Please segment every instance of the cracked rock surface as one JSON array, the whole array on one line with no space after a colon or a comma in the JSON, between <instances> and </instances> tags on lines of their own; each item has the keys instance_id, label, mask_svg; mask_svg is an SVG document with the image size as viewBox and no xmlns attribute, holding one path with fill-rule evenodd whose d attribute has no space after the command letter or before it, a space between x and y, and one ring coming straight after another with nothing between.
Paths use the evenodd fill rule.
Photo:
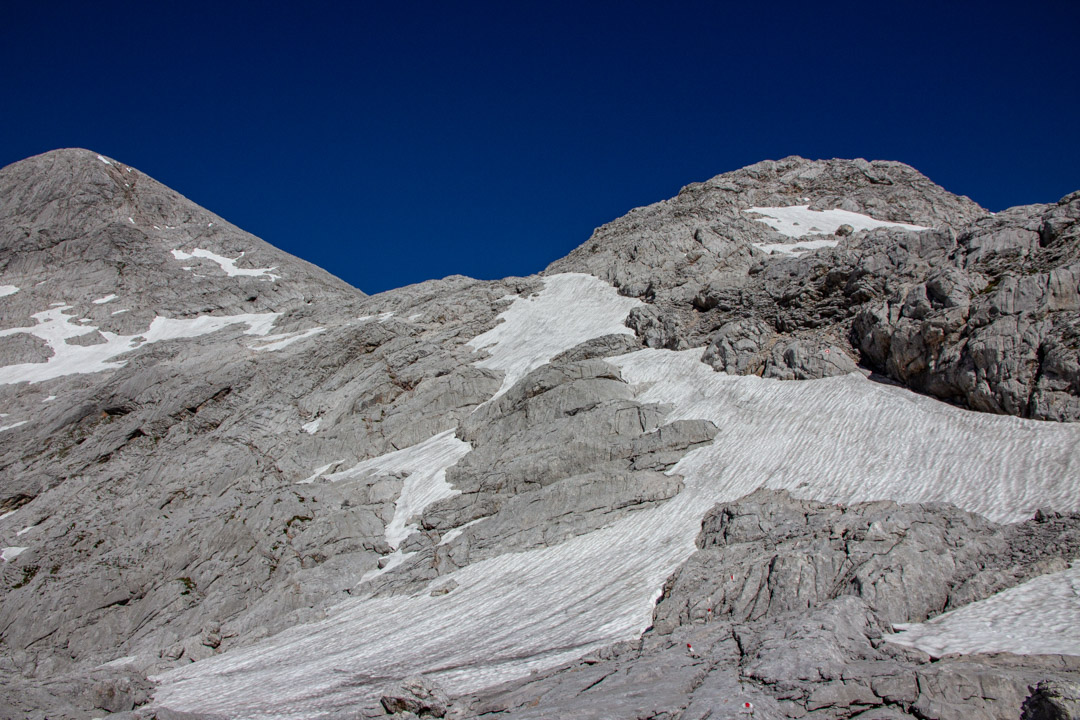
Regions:
<instances>
[{"instance_id":1,"label":"cracked rock surface","mask_svg":"<svg viewBox=\"0 0 1080 720\"><path fill-rule=\"evenodd\" d=\"M744 702L753 704L755 718L1012 718L1076 707L1080 658L1069 656L978 655L937 657L887 641L895 624L920 620L985 597L1025 579L1063 568L1080 548L1080 514L1042 518L1015 525L997 525L946 505L899 505L887 501L845 507L795 499L785 492L760 490L739 501L718 506L705 516L695 552L669 579L655 609L653 626L639 641L611 647L552 672L458 701L464 717L537 718L553 716L683 718L747 717ZM1038 717L1076 717L1047 714Z\"/></svg>"},{"instance_id":2,"label":"cracked rock surface","mask_svg":"<svg viewBox=\"0 0 1080 720\"><path fill-rule=\"evenodd\" d=\"M84 150L60 150L0 169L0 718L212 720L241 717L748 718L821 718L1075 718L1080 661L1076 655L967 654L936 657L888 640L896 625L922 622L1067 569L1080 555L1078 507L1046 507L1031 521L1003 526L947 505L876 502L845 506L765 490L716 506L700 488L730 480L723 443L733 424L696 407L705 394L682 397L623 356L648 348L674 350L712 380L731 374L723 401L750 408L769 387L823 387L857 397L856 381L936 418L971 414L907 393L904 387L975 410L1016 417L956 421L971 442L1022 434L1016 494L1030 478L1068 498L1080 460L1066 440L1080 413L1080 195L991 214L899 163L785 158L721 175L611 222L540 275L483 282L456 275L370 296L252 236L121 162ZM458 653L438 644L456 625L424 626L443 606L484 613L499 656L477 681ZM774 228L764 210L802 208L850 221L802 239ZM647 565L649 581L566 600L557 583L572 572L582 588L604 569L613 587ZM417 608L407 659L380 633L403 608ZM500 601L525 631L549 622L555 642L538 632L527 652L499 623ZM500 563L510 580L480 597L475 578ZM330 628L314 660L298 656L308 628ZM794 465L820 441L814 425L790 445ZM361 637L342 615L382 607ZM359 671L348 663L376 641L390 649ZM195 698L161 701L191 670ZM590 548L614 541L607 551L607 568L586 567ZM558 633L585 615L593 625L585 639ZM640 608L608 607L589 615L612 597L640 598ZM477 339L511 326L520 332L489 343ZM687 471L709 451L710 473ZM544 571L543 584L514 567ZM517 582L537 597L512 597ZM277 661L275 681L258 674Z\"/></svg>"}]
</instances>

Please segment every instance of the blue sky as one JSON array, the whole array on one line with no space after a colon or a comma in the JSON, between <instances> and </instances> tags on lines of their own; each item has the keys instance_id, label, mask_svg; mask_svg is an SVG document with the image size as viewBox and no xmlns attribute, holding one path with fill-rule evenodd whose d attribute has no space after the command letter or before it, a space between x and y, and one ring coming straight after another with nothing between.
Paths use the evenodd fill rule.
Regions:
<instances>
[{"instance_id":1,"label":"blue sky","mask_svg":"<svg viewBox=\"0 0 1080 720\"><path fill-rule=\"evenodd\" d=\"M4 3L0 7L0 84L0 166L57 147L84 146L133 165L252 233L371 292L455 273L487 278L534 273L587 239L593 228L638 206L673 196L681 186L767 158L789 156L891 159L909 163L943 186L994 210L1017 204L1053 201L1080 187L1080 2L780 2L590 3L546 2L158 3L74 2Z\"/></svg>"}]
</instances>

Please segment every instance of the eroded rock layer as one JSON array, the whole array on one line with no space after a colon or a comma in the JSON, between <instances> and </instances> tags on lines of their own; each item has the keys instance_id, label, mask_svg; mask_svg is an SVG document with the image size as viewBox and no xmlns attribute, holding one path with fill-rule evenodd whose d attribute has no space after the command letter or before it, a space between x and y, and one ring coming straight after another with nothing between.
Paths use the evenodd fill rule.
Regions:
<instances>
[{"instance_id":1,"label":"eroded rock layer","mask_svg":"<svg viewBox=\"0 0 1080 720\"><path fill-rule=\"evenodd\" d=\"M990 214L899 163L789 158L722 175L614 221L541 275L484 282L453 275L371 297L243 232L123 163L85 150L62 150L0 169L0 685L0 717L256 718L367 717L747 717L823 717L1050 717L1075 703L1080 621L1080 528L1080 363L1078 359L1080 197Z\"/></svg>"}]
</instances>

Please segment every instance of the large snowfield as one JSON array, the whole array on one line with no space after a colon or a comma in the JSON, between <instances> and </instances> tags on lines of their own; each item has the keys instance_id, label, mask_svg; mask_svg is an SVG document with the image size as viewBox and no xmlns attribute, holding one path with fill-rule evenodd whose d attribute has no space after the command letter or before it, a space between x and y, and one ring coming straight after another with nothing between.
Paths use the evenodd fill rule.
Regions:
<instances>
[{"instance_id":1,"label":"large snowfield","mask_svg":"<svg viewBox=\"0 0 1080 720\"><path fill-rule=\"evenodd\" d=\"M699 418L713 421L720 430L712 444L689 453L670 472L684 477L685 488L673 499L552 547L504 555L467 566L433 584L458 583L450 594L431 597L428 588L410 597L351 599L332 608L325 620L293 628L258 643L161 675L155 702L176 710L214 712L237 718L308 718L354 706L357 699L375 692L382 681L415 673L429 674L455 692L472 691L559 664L616 641L634 638L649 626L654 602L666 577L692 553L702 517L716 502L735 500L759 487L783 488L800 497L842 503L886 499L908 502L943 501L1005 523L1025 519L1041 506L1080 511L1080 427L968 412L856 374L815 381L786 381L723 375L700 361L701 348L686 351L644 350L612 359L641 401L668 403L673 408L666 421ZM1024 637L1010 651L1080 654L1080 583L1075 566L906 630L894 639L937 654L1002 649L1009 637ZM507 372L500 394L531 369L586 339L628 330L621 323L636 303L590 275L557 275L544 278L545 290L535 297L515 300L502 316L505 322L471 342L491 355L479 364ZM456 491L444 482L444 469L469 451L449 432L408 449L366 461L339 476L313 477L314 482L342 481L344 474L393 469L410 474L387 538L398 544L409 530L404 521L430 500Z\"/></svg>"}]
</instances>

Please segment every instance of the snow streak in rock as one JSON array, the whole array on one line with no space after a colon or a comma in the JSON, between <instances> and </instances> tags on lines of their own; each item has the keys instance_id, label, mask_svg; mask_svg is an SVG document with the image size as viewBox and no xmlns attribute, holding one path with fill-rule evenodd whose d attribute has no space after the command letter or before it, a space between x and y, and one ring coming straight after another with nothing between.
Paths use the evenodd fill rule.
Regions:
<instances>
[{"instance_id":1,"label":"snow streak in rock","mask_svg":"<svg viewBox=\"0 0 1080 720\"><path fill-rule=\"evenodd\" d=\"M0 550L0 561L9 562L13 560L29 548L25 547L13 547L5 547Z\"/></svg>"},{"instance_id":2,"label":"snow streak in rock","mask_svg":"<svg viewBox=\"0 0 1080 720\"><path fill-rule=\"evenodd\" d=\"M405 538L415 530L416 526L407 524L412 517L419 514L432 502L458 494L445 480L445 471L472 449L469 444L456 438L453 430L448 430L418 444L374 458L363 461L349 469L327 476L328 480L339 481L377 473L408 473L396 504L394 517L386 528L386 538L389 545L396 549Z\"/></svg>"},{"instance_id":3,"label":"snow streak in rock","mask_svg":"<svg viewBox=\"0 0 1080 720\"><path fill-rule=\"evenodd\" d=\"M1018 654L1059 654L1080 656L1080 563L1073 563L1070 569L1041 576L980 601L946 613L924 623L897 625L898 634L886 637L890 642L916 648L936 657L956 653L980 653L1003 652Z\"/></svg>"},{"instance_id":4,"label":"snow streak in rock","mask_svg":"<svg viewBox=\"0 0 1080 720\"><path fill-rule=\"evenodd\" d=\"M22 382L36 383L67 375L99 372L123 367L127 362L114 359L143 345L174 339L198 337L235 324L247 324L246 335L267 335L280 313L248 314L229 316L202 316L186 319L155 317L146 331L138 335L124 336L105 331L100 332L101 342L89 345L70 344L66 340L96 332L98 328L92 325L76 325L71 316L64 314L71 306L61 305L32 315L37 325L0 330L0 337L23 333L32 335L46 341L53 354L45 363L25 363L0 367L0 384L12 384Z\"/></svg>"},{"instance_id":5,"label":"snow streak in rock","mask_svg":"<svg viewBox=\"0 0 1080 720\"><path fill-rule=\"evenodd\" d=\"M316 335L325 331L325 328L320 326L305 331L292 333L287 333L263 337L261 343L252 347L257 351L278 351L296 342Z\"/></svg>"},{"instance_id":6,"label":"snow streak in rock","mask_svg":"<svg viewBox=\"0 0 1080 720\"><path fill-rule=\"evenodd\" d=\"M208 250L196 248L190 253L185 252L178 249L172 250L173 256L178 260L186 260L194 258L201 258L209 260L219 265L222 270L230 277L243 276L257 277L273 281L281 278L272 272L277 267L261 268L237 268L236 263L246 254L242 251L237 258L229 258L219 255Z\"/></svg>"},{"instance_id":7,"label":"snow streak in rock","mask_svg":"<svg viewBox=\"0 0 1080 720\"><path fill-rule=\"evenodd\" d=\"M876 229L886 227L917 231L930 229L925 227L911 224L881 221L862 214L836 209L821 211L811 210L808 205L783 207L752 207L744 212L760 214L766 217L755 219L768 225L781 234L788 237L797 238L815 234L832 235L842 224L850 225L855 231Z\"/></svg>"},{"instance_id":8,"label":"snow streak in rock","mask_svg":"<svg viewBox=\"0 0 1080 720\"><path fill-rule=\"evenodd\" d=\"M527 298L515 298L510 308L500 314L501 324L469 341L469 347L487 352L490 356L476 363L480 367L502 370L505 374L501 388L494 397L499 397L530 371L546 363L553 357L588 340L610 334L633 334L624 324L630 310L642 304L639 300L620 296L611 285L591 275L579 273L566 273L543 277L544 287L542 291Z\"/></svg>"},{"instance_id":9,"label":"snow streak in rock","mask_svg":"<svg viewBox=\"0 0 1080 720\"><path fill-rule=\"evenodd\" d=\"M779 243L765 244L753 243L755 247L767 253L774 254L780 254L796 256L808 251L830 247L834 247L840 242L837 240L831 240L823 239L817 240L799 241L791 244Z\"/></svg>"}]
</instances>

